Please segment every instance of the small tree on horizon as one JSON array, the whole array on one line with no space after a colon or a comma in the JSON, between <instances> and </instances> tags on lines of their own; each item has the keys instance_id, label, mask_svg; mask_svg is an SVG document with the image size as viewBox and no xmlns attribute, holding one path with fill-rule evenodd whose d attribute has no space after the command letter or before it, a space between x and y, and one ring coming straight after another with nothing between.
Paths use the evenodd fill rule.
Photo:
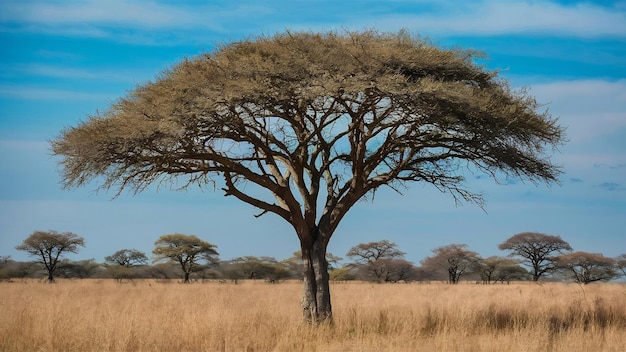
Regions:
<instances>
[{"instance_id":1,"label":"small tree on horizon","mask_svg":"<svg viewBox=\"0 0 626 352\"><path fill-rule=\"evenodd\" d=\"M528 265L531 269L533 281L537 281L543 276L556 270L557 268L555 263L558 255L572 250L571 246L559 236L555 236L532 232L525 232L514 235L498 246L499 250L506 250L510 251L510 256L518 256L522 258L522 263Z\"/></svg>"},{"instance_id":2,"label":"small tree on horizon","mask_svg":"<svg viewBox=\"0 0 626 352\"><path fill-rule=\"evenodd\" d=\"M117 251L113 254L105 257L105 262L110 265L107 268L107 273L115 279L119 281L128 280L133 280L138 273L135 267L139 265L143 265L148 264L148 258L145 253L135 249L123 249Z\"/></svg>"},{"instance_id":3,"label":"small tree on horizon","mask_svg":"<svg viewBox=\"0 0 626 352\"><path fill-rule=\"evenodd\" d=\"M614 258L617 269L621 271L622 275L622 276L626 276L626 253L624 253Z\"/></svg>"},{"instance_id":4,"label":"small tree on horizon","mask_svg":"<svg viewBox=\"0 0 626 352\"><path fill-rule=\"evenodd\" d=\"M359 244L349 249L346 256L353 259L359 267L366 272L367 279L373 279L380 282L386 281L390 281L390 277L393 265L393 260L403 258L405 253L399 250L396 243L386 240Z\"/></svg>"},{"instance_id":5,"label":"small tree on horizon","mask_svg":"<svg viewBox=\"0 0 626 352\"><path fill-rule=\"evenodd\" d=\"M36 231L28 237L19 245L15 247L18 250L25 251L31 255L39 258L39 262L46 268L48 275L48 282L54 282L54 274L58 267L59 261L65 253L77 253L79 248L84 246L84 239L71 232L60 233L56 231L48 230L50 231Z\"/></svg>"},{"instance_id":6,"label":"small tree on horizon","mask_svg":"<svg viewBox=\"0 0 626 352\"><path fill-rule=\"evenodd\" d=\"M165 260L179 264L183 272L183 283L190 283L190 274L195 271L204 267L203 263L208 264L213 264L218 262L218 253L215 249L217 246L202 240L194 235L171 234L162 236L155 242L155 246L153 253L155 256L154 262Z\"/></svg>"},{"instance_id":7,"label":"small tree on horizon","mask_svg":"<svg viewBox=\"0 0 626 352\"><path fill-rule=\"evenodd\" d=\"M110 109L62 131L51 143L53 153L60 157L64 187L83 186L96 179L103 189L142 191L154 184L170 181L177 190L193 185L213 187L217 181L225 194L260 209L258 216L271 213L289 222L299 240L303 264L303 316L309 322L324 322L333 319L326 254L330 239L351 208L383 186L398 191L412 183L423 182L451 195L456 202L468 201L483 205L483 196L468 189L464 182L466 171L484 173L496 179L511 177L538 182L556 182L561 169L550 162L547 151L564 143L564 131L543 107L524 90L515 91L496 73L476 63L476 51L438 48L403 31L396 33L361 32L287 33L258 37L218 46L214 51L185 60L113 103Z\"/></svg>"},{"instance_id":8,"label":"small tree on horizon","mask_svg":"<svg viewBox=\"0 0 626 352\"><path fill-rule=\"evenodd\" d=\"M452 244L433 249L432 251L434 255L421 261L422 267L427 268L434 268L438 267L444 269L447 273L448 282L451 284L457 284L462 277L468 274L479 270L481 258L477 252L468 250L466 244Z\"/></svg>"},{"instance_id":9,"label":"small tree on horizon","mask_svg":"<svg viewBox=\"0 0 626 352\"><path fill-rule=\"evenodd\" d=\"M581 251L560 255L556 261L557 268L562 269L578 283L587 284L598 281L609 281L621 276L617 269L615 260L598 253L590 253Z\"/></svg>"},{"instance_id":10,"label":"small tree on horizon","mask_svg":"<svg viewBox=\"0 0 626 352\"><path fill-rule=\"evenodd\" d=\"M110 264L116 264L127 268L135 265L148 264L148 258L145 253L135 249L122 249L109 256L105 256L105 261Z\"/></svg>"}]
</instances>

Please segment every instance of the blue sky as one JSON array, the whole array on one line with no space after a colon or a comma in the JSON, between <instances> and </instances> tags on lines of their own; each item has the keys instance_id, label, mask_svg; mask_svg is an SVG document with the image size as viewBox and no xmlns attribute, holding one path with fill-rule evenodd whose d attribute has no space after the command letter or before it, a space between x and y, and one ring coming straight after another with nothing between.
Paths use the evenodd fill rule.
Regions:
<instances>
[{"instance_id":1,"label":"blue sky","mask_svg":"<svg viewBox=\"0 0 626 352\"><path fill-rule=\"evenodd\" d=\"M251 255L285 258L298 249L298 242L290 226L271 214L255 219L258 210L209 189L176 192L165 189L153 190L134 196L126 193L112 201L113 193L93 192L96 186L62 191L56 158L50 155L48 141L89 114L108 109L108 104L185 57L193 57L222 43L290 29L311 31L376 29L395 32L404 28L443 47L459 47L483 50L489 57L483 64L498 70L515 87L526 87L567 129L569 142L551 157L554 163L564 166L560 185L547 186L508 180L499 185L486 178L468 177L468 188L483 194L487 202L485 211L470 203L457 208L452 198L422 184L414 184L401 195L383 189L373 202L360 202L346 217L331 241L330 252L341 257L355 244L386 239L396 242L407 258L417 264L435 247L462 242L483 256L504 255L496 246L517 232L534 231L560 236L576 249L612 256L626 253L626 1L505 1L485 0L462 2L449 0L341 1L192 1L60 0L56 1L2 0L0 8L0 254L27 261L28 257L13 248L35 230L71 231L85 238L87 247L69 258L101 260L121 248L136 248L150 254L155 240L164 233L194 234L217 245L222 259Z\"/></svg>"}]
</instances>

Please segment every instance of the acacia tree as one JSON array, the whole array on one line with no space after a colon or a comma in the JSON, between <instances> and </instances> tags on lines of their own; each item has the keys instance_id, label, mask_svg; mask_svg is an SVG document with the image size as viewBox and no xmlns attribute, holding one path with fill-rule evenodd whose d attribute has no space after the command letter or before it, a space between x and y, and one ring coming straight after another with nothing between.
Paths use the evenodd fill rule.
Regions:
<instances>
[{"instance_id":1,"label":"acacia tree","mask_svg":"<svg viewBox=\"0 0 626 352\"><path fill-rule=\"evenodd\" d=\"M205 265L216 263L218 262L218 252L215 250L216 246L201 239L194 235L172 234L161 236L155 243L155 247L152 253L156 256L154 260L156 262L163 260L168 260L180 264L183 274L183 283L189 283L190 274Z\"/></svg>"},{"instance_id":2,"label":"acacia tree","mask_svg":"<svg viewBox=\"0 0 626 352\"><path fill-rule=\"evenodd\" d=\"M479 269L482 281L487 284L493 282L502 281L500 282L515 280L519 280L527 278L529 274L527 270L518 265L517 261L513 259L495 256L493 256L480 260Z\"/></svg>"},{"instance_id":3,"label":"acacia tree","mask_svg":"<svg viewBox=\"0 0 626 352\"><path fill-rule=\"evenodd\" d=\"M615 262L617 269L619 269L622 273L623 276L626 276L626 253L624 253L615 258Z\"/></svg>"},{"instance_id":4,"label":"acacia tree","mask_svg":"<svg viewBox=\"0 0 626 352\"><path fill-rule=\"evenodd\" d=\"M147 264L148 260L147 256L142 252L135 249L122 249L109 256L104 257L107 263L116 264L127 268L134 265Z\"/></svg>"},{"instance_id":5,"label":"acacia tree","mask_svg":"<svg viewBox=\"0 0 626 352\"><path fill-rule=\"evenodd\" d=\"M529 265L532 270L533 281L538 281L540 277L548 273L553 272L556 268L555 262L558 254L562 254L565 251L572 251L571 246L559 236L555 236L531 232L525 232L514 235L498 246L499 250L509 250L511 256L519 256L523 258L522 263Z\"/></svg>"},{"instance_id":6,"label":"acacia tree","mask_svg":"<svg viewBox=\"0 0 626 352\"><path fill-rule=\"evenodd\" d=\"M134 278L135 274L133 266L137 265L146 264L148 263L148 258L145 253L135 249L122 249L109 256L104 257L107 264L112 264L115 266L107 267L108 272L117 280L122 281L126 279L131 280Z\"/></svg>"},{"instance_id":7,"label":"acacia tree","mask_svg":"<svg viewBox=\"0 0 626 352\"><path fill-rule=\"evenodd\" d=\"M467 249L467 245L463 244L453 244L432 249L434 256L425 258L421 263L424 268L434 268L439 267L445 269L448 275L448 282L452 284L457 284L461 278L469 273L479 269L481 259L477 252L471 251Z\"/></svg>"},{"instance_id":8,"label":"acacia tree","mask_svg":"<svg viewBox=\"0 0 626 352\"><path fill-rule=\"evenodd\" d=\"M225 195L234 197L261 210L259 214L273 213L291 224L299 239L304 269L303 314L308 321L323 322L332 317L326 254L328 243L344 216L359 201L384 185L397 190L411 182L427 182L458 200L483 204L482 196L469 190L464 183L464 168L494 176L551 182L556 181L561 169L550 163L546 148L559 146L563 140L563 129L527 92L511 90L504 79L476 63L474 51L437 48L404 32L394 34L367 32L285 33L235 42L217 47L214 51L183 61L112 104L110 109L61 132L51 143L53 153L61 157L64 187L82 186L96 179L104 189L143 191L153 183L172 182L174 188L220 183ZM249 191L254 184L262 191Z\"/></svg>"},{"instance_id":9,"label":"acacia tree","mask_svg":"<svg viewBox=\"0 0 626 352\"><path fill-rule=\"evenodd\" d=\"M584 284L599 281L608 281L620 276L617 270L615 260L598 253L591 253L580 251L572 253L565 254L557 258L557 266L570 274L576 282Z\"/></svg>"},{"instance_id":10,"label":"acacia tree","mask_svg":"<svg viewBox=\"0 0 626 352\"><path fill-rule=\"evenodd\" d=\"M77 253L79 247L84 247L84 239L71 232L60 233L56 231L36 231L28 237L19 245L14 248L25 251L31 255L39 258L41 265L42 263L48 272L48 282L54 282L54 274L58 267L59 259L66 253Z\"/></svg>"},{"instance_id":11,"label":"acacia tree","mask_svg":"<svg viewBox=\"0 0 626 352\"><path fill-rule=\"evenodd\" d=\"M397 245L391 241L385 240L360 244L351 248L346 255L351 258L362 268L370 275L367 275L378 281L390 281L393 264L393 259L398 259L403 257L405 253L397 249Z\"/></svg>"}]
</instances>

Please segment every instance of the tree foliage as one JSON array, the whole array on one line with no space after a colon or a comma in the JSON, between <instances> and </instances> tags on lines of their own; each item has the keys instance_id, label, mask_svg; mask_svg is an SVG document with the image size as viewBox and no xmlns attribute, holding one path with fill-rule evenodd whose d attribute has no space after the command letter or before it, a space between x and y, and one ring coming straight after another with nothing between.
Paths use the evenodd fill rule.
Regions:
<instances>
[{"instance_id":1,"label":"tree foliage","mask_svg":"<svg viewBox=\"0 0 626 352\"><path fill-rule=\"evenodd\" d=\"M59 259L66 253L77 253L79 248L84 246L84 239L71 232L60 233L56 231L36 231L25 239L20 245L16 246L16 249L24 251L28 253L32 256L38 257L40 263L45 267L48 272L48 282L54 282L54 274L58 267Z\"/></svg>"},{"instance_id":2,"label":"tree foliage","mask_svg":"<svg viewBox=\"0 0 626 352\"><path fill-rule=\"evenodd\" d=\"M447 273L449 283L453 284L457 284L462 277L479 269L481 257L476 252L468 250L466 244L452 244L445 246L439 247L432 250L434 254L432 257L428 257L421 261L423 267L430 268L439 267L445 269Z\"/></svg>"},{"instance_id":3,"label":"tree foliage","mask_svg":"<svg viewBox=\"0 0 626 352\"><path fill-rule=\"evenodd\" d=\"M346 255L354 260L365 273L365 278L369 280L373 279L380 282L393 281L399 281L394 278L393 272L397 269L401 267L400 263L396 263L395 260L403 258L405 253L397 249L397 245L393 242L385 240L360 244L351 248Z\"/></svg>"},{"instance_id":4,"label":"tree foliage","mask_svg":"<svg viewBox=\"0 0 626 352\"><path fill-rule=\"evenodd\" d=\"M489 257L479 261L479 270L483 283L500 282L506 281L507 283L513 280L522 280L527 279L529 272L518 265L517 261L510 258L506 258L494 256Z\"/></svg>"},{"instance_id":5,"label":"tree foliage","mask_svg":"<svg viewBox=\"0 0 626 352\"><path fill-rule=\"evenodd\" d=\"M555 182L561 170L547 158L547 149L563 143L563 128L525 91L512 91L504 80L474 62L475 52L437 48L404 32L390 34L368 31L337 33L285 33L226 44L209 53L183 61L161 74L155 81L138 87L111 105L110 109L61 132L52 142L53 153L61 157L64 186L82 186L95 179L105 189L142 191L152 184L171 181L176 187L219 183L224 193L260 209L260 214L273 213L290 223L299 239L305 272L303 305L306 319L317 321L331 318L331 310L326 253L328 243L344 216L360 200L385 185L397 190L411 182L425 182L453 195L454 199L483 203L483 198L463 185L465 169L503 177L517 177L533 181ZM246 185L256 185L262 192L250 192Z\"/></svg>"},{"instance_id":6,"label":"tree foliage","mask_svg":"<svg viewBox=\"0 0 626 352\"><path fill-rule=\"evenodd\" d=\"M623 276L626 276L626 253L624 253L615 258L615 263L617 268L621 271Z\"/></svg>"},{"instance_id":7,"label":"tree foliage","mask_svg":"<svg viewBox=\"0 0 626 352\"><path fill-rule=\"evenodd\" d=\"M122 249L109 256L104 257L106 262L112 264L116 264L125 267L130 267L134 265L147 264L148 262L148 258L145 253L142 252L135 249Z\"/></svg>"},{"instance_id":8,"label":"tree foliage","mask_svg":"<svg viewBox=\"0 0 626 352\"><path fill-rule=\"evenodd\" d=\"M530 267L532 271L533 280L537 281L546 274L553 272L556 268L555 261L558 254L572 250L571 246L559 236L555 236L532 232L525 232L514 235L498 246L499 249L511 251L510 256L518 256L523 258L522 262Z\"/></svg>"},{"instance_id":9,"label":"tree foliage","mask_svg":"<svg viewBox=\"0 0 626 352\"><path fill-rule=\"evenodd\" d=\"M243 256L243 257L235 258L221 265L224 273L226 277L232 280L245 279L263 279L273 283L275 283L290 276L291 275L288 266L272 257Z\"/></svg>"},{"instance_id":10,"label":"tree foliage","mask_svg":"<svg viewBox=\"0 0 626 352\"><path fill-rule=\"evenodd\" d=\"M218 259L218 253L215 245L204 241L194 235L172 234L161 236L155 243L155 247L153 251L155 257L154 261L168 260L179 264L184 274L183 281L187 284L190 280L190 274L203 268L203 263L208 264L217 263Z\"/></svg>"},{"instance_id":11,"label":"tree foliage","mask_svg":"<svg viewBox=\"0 0 626 352\"><path fill-rule=\"evenodd\" d=\"M557 260L557 266L567 272L577 282L584 284L599 281L608 281L620 276L615 265L615 260L598 253L590 253L581 251L560 255Z\"/></svg>"}]
</instances>

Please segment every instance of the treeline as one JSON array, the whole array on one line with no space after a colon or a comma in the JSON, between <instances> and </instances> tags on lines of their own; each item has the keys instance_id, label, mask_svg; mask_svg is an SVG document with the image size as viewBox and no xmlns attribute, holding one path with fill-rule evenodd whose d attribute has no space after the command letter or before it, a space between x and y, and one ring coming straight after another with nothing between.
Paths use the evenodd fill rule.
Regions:
<instances>
[{"instance_id":1,"label":"treeline","mask_svg":"<svg viewBox=\"0 0 626 352\"><path fill-rule=\"evenodd\" d=\"M626 253L612 259L598 253L574 251L568 243L557 236L528 232L514 235L497 247L509 255L483 258L464 244L452 244L432 249L432 255L424 259L417 265L405 259L405 252L401 251L395 243L385 240L359 244L350 249L346 254L347 260L330 253L326 255L330 279L336 281L362 280L376 282L445 281L452 284L465 280L487 283L539 280L564 281L573 281L585 284L593 282L614 280L626 275ZM30 262L13 261L9 256L0 256L0 280L9 280L31 278L46 279L51 282L56 278L108 278L120 281L131 281L137 279L180 280L187 282L195 280L263 280L273 283L288 279L303 279L301 252L295 252L291 257L281 260L270 257L245 256L228 260L220 260L216 246L192 235L173 234L162 236L156 241L151 260L147 254L135 249L122 249L105 257L105 262L98 262L93 259L74 261L62 258L67 253L77 253L80 247L84 247L84 239L72 233L59 233L55 231L36 231L16 248L32 255L37 260Z\"/></svg>"}]
</instances>

